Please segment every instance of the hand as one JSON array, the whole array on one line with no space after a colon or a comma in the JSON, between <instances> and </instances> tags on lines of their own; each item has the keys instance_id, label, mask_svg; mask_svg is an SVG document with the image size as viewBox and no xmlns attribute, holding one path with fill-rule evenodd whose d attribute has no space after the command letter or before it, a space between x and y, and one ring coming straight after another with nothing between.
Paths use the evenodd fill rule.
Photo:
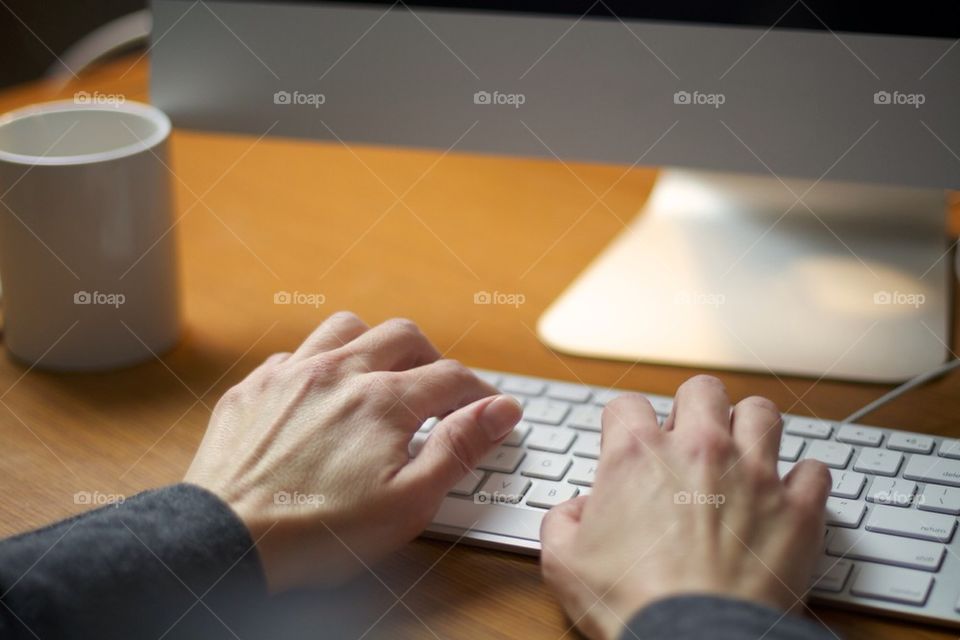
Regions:
<instances>
[{"instance_id":1,"label":"hand","mask_svg":"<svg viewBox=\"0 0 960 640\"><path fill-rule=\"evenodd\" d=\"M542 568L545 580L556 593L567 613L590 638L617 638L632 615L655 600L680 594L714 594L754 601L789 610L807 590L824 533L824 507L831 479L823 463L803 460L781 482L776 466L782 423L778 409L768 399L753 397L740 401L732 411L723 384L713 377L699 376L685 382L677 392L672 414L661 429L649 401L635 393L615 399L605 408L602 419L602 447L592 495L565 502L548 513L542 525Z\"/></svg>"},{"instance_id":2,"label":"hand","mask_svg":"<svg viewBox=\"0 0 960 640\"><path fill-rule=\"evenodd\" d=\"M515 399L500 395L460 363L443 359L411 321L392 320L371 329L351 313L331 315L294 353L274 354L220 399L185 481L210 489L232 507L249 529L257 547L271 591L341 582L411 540L426 527L447 491L509 434L523 412ZM409 459L408 446L419 426L430 416L442 416L417 458Z\"/></svg>"}]
</instances>

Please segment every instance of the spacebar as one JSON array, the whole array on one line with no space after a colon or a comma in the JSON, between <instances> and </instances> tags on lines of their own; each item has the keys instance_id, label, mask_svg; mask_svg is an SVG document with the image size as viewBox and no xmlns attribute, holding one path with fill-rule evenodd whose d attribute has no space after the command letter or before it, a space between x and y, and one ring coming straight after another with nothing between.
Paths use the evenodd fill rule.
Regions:
<instances>
[{"instance_id":1,"label":"spacebar","mask_svg":"<svg viewBox=\"0 0 960 640\"><path fill-rule=\"evenodd\" d=\"M546 512L493 504L477 504L470 500L446 497L433 520L433 524L454 527L459 529L476 531L538 541L541 521Z\"/></svg>"}]
</instances>

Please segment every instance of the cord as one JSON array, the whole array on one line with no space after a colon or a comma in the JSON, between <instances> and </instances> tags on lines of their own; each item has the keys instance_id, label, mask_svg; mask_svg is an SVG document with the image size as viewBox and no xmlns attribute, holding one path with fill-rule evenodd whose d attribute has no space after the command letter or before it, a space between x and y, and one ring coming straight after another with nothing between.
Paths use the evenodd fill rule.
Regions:
<instances>
[{"instance_id":1,"label":"cord","mask_svg":"<svg viewBox=\"0 0 960 640\"><path fill-rule=\"evenodd\" d=\"M944 374L960 366L960 357L947 362L933 369L918 375L895 388L889 392L843 419L840 424L847 424L858 420L910 390Z\"/></svg>"}]
</instances>

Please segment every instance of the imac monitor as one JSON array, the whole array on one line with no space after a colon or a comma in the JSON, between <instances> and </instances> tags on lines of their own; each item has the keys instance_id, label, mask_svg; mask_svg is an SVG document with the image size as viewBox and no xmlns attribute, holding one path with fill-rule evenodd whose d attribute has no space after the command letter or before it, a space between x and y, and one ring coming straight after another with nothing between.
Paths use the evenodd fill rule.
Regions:
<instances>
[{"instance_id":1,"label":"imac monitor","mask_svg":"<svg viewBox=\"0 0 960 640\"><path fill-rule=\"evenodd\" d=\"M905 379L943 361L949 352L953 255L945 231L945 190L960 186L960 8L953 3L925 1L906 4L801 0L765 2L496 1L412 2L223 1L153 0L151 99L181 127L288 136L609 163L664 167L652 194L635 218L542 315L538 329L544 342L561 351L588 356L883 382Z\"/></svg>"}]
</instances>

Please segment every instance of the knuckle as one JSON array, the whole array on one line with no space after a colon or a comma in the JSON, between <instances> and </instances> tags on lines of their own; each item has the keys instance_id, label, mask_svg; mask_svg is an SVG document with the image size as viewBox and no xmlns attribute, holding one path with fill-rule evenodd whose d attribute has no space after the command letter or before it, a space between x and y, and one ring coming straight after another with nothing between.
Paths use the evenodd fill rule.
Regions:
<instances>
[{"instance_id":1,"label":"knuckle","mask_svg":"<svg viewBox=\"0 0 960 640\"><path fill-rule=\"evenodd\" d=\"M737 408L749 408L758 409L769 413L776 416L779 420L781 413L775 402L763 396L750 396L743 399L737 404Z\"/></svg>"},{"instance_id":2,"label":"knuckle","mask_svg":"<svg viewBox=\"0 0 960 640\"><path fill-rule=\"evenodd\" d=\"M384 327L389 333L399 335L409 338L423 336L417 324L410 319L397 317L399 318L392 318L384 322Z\"/></svg>"},{"instance_id":3,"label":"knuckle","mask_svg":"<svg viewBox=\"0 0 960 640\"><path fill-rule=\"evenodd\" d=\"M451 359L441 359L431 365L442 377L454 379L461 382L467 382L477 378L467 367L457 360Z\"/></svg>"},{"instance_id":4,"label":"knuckle","mask_svg":"<svg viewBox=\"0 0 960 640\"><path fill-rule=\"evenodd\" d=\"M362 324L362 320L353 312L346 310L339 310L330 315L328 319L334 321L352 324Z\"/></svg>"}]
</instances>

